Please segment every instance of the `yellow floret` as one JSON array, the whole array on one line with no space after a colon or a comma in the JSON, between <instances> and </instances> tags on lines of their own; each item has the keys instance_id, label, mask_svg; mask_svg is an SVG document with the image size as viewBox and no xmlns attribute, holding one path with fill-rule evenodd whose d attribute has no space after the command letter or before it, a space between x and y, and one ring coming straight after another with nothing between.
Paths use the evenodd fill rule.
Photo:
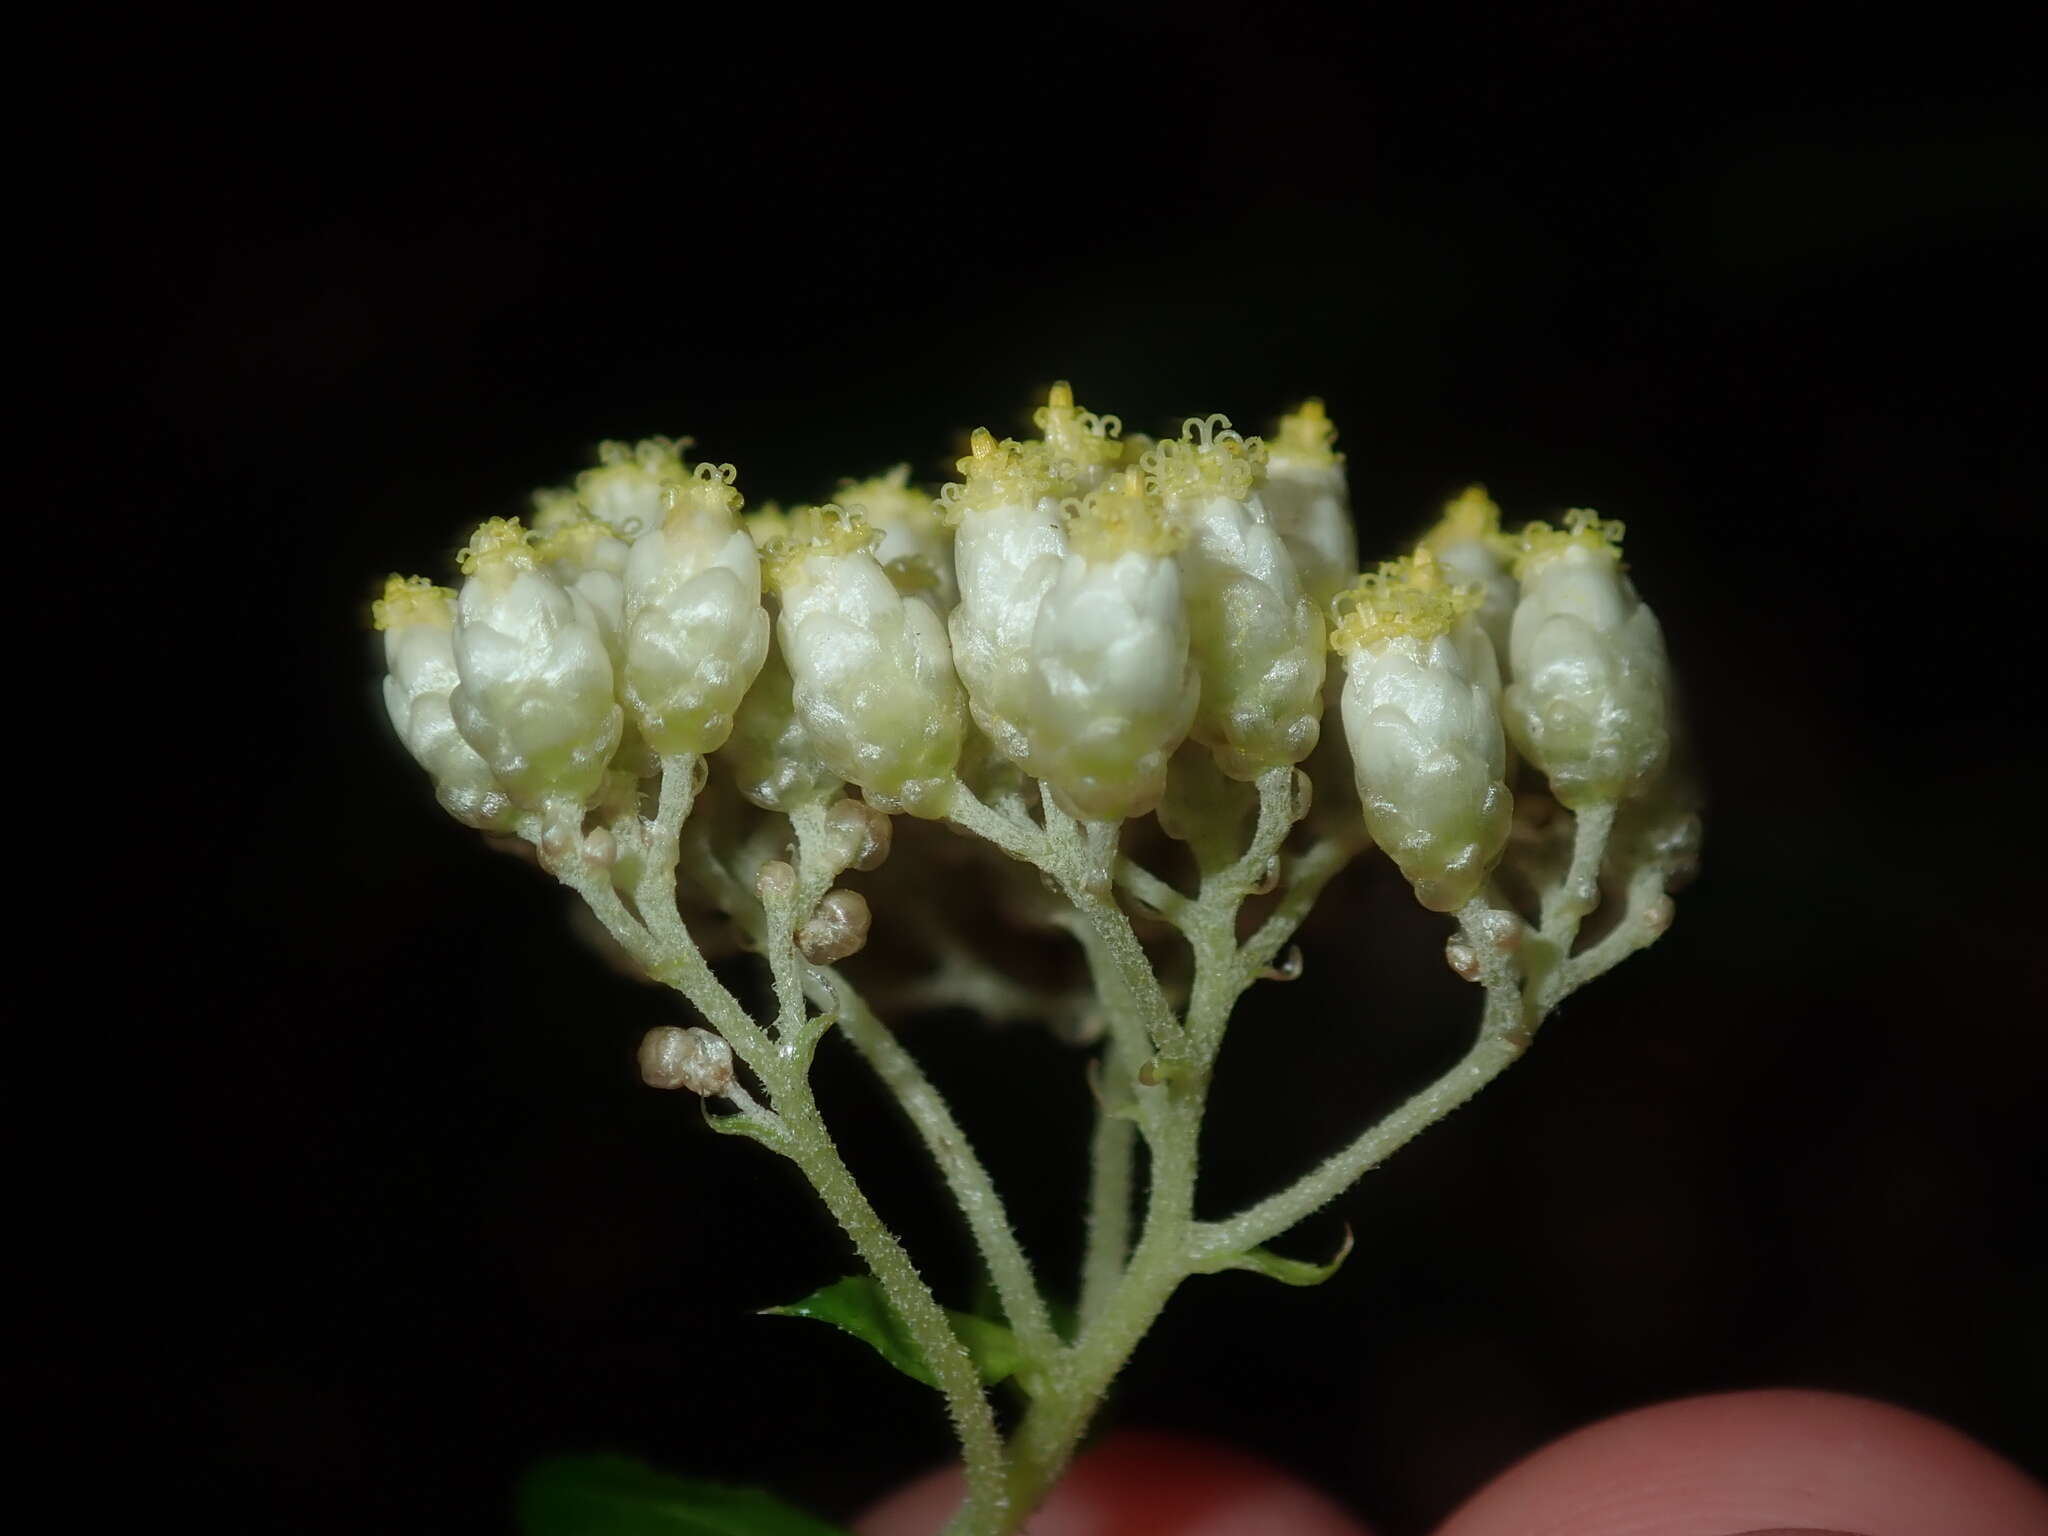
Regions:
<instances>
[{"instance_id":1,"label":"yellow floret","mask_svg":"<svg viewBox=\"0 0 2048 1536\"><path fill-rule=\"evenodd\" d=\"M464 575L534 569L537 561L527 533L519 519L494 518L481 523L469 542L458 554L458 565Z\"/></svg>"},{"instance_id":2,"label":"yellow floret","mask_svg":"<svg viewBox=\"0 0 2048 1536\"><path fill-rule=\"evenodd\" d=\"M793 529L791 515L783 510L779 504L773 501L762 503L743 517L743 524L752 537L758 551L763 550L777 541L788 537Z\"/></svg>"},{"instance_id":3,"label":"yellow floret","mask_svg":"<svg viewBox=\"0 0 2048 1536\"><path fill-rule=\"evenodd\" d=\"M1065 503L1070 549L1091 561L1108 561L1133 551L1157 557L1169 556L1186 542L1186 529L1148 489L1145 473L1135 468L1124 470L1119 478L1081 500Z\"/></svg>"},{"instance_id":4,"label":"yellow floret","mask_svg":"<svg viewBox=\"0 0 2048 1536\"><path fill-rule=\"evenodd\" d=\"M688 472L683 451L695 445L691 437L674 438L656 436L630 443L617 440L608 440L600 443L598 451L601 467L635 466L657 479L681 479Z\"/></svg>"},{"instance_id":5,"label":"yellow floret","mask_svg":"<svg viewBox=\"0 0 2048 1536\"><path fill-rule=\"evenodd\" d=\"M1046 404L1035 409L1032 420L1052 458L1076 470L1119 464L1123 453L1120 418L1113 415L1099 415L1076 406L1070 383L1059 381L1050 386Z\"/></svg>"},{"instance_id":6,"label":"yellow floret","mask_svg":"<svg viewBox=\"0 0 2048 1536\"><path fill-rule=\"evenodd\" d=\"M737 471L732 464L697 464L688 479L670 486L667 491L666 525L673 534L703 518L721 521L737 517L743 505L743 497L734 486Z\"/></svg>"},{"instance_id":7,"label":"yellow floret","mask_svg":"<svg viewBox=\"0 0 2048 1536\"><path fill-rule=\"evenodd\" d=\"M1621 543L1627 530L1620 520L1603 519L1588 509L1575 509L1565 513L1565 528L1559 529L1543 522L1531 522L1520 532L1514 566L1516 580L1527 580L1531 573L1569 549L1579 548L1605 555L1619 564Z\"/></svg>"},{"instance_id":8,"label":"yellow floret","mask_svg":"<svg viewBox=\"0 0 2048 1536\"><path fill-rule=\"evenodd\" d=\"M534 510L530 525L536 534L544 537L587 517L587 510L574 490L564 487L546 487L533 490L530 500Z\"/></svg>"},{"instance_id":9,"label":"yellow floret","mask_svg":"<svg viewBox=\"0 0 2048 1536\"><path fill-rule=\"evenodd\" d=\"M789 532L762 551L763 577L769 589L780 591L795 578L805 562L816 556L843 556L868 551L879 541L880 535L857 509L849 510L834 504L801 508L789 515Z\"/></svg>"},{"instance_id":10,"label":"yellow floret","mask_svg":"<svg viewBox=\"0 0 2048 1536\"><path fill-rule=\"evenodd\" d=\"M1503 557L1512 557L1519 548L1519 542L1500 533L1500 507L1491 500L1484 486L1476 484L1468 487L1444 506L1441 518L1419 541L1419 545L1439 554L1450 546L1474 542L1484 544Z\"/></svg>"},{"instance_id":11,"label":"yellow floret","mask_svg":"<svg viewBox=\"0 0 2048 1536\"><path fill-rule=\"evenodd\" d=\"M1383 563L1376 572L1368 573L1332 602L1333 629L1329 640L1333 648L1350 654L1392 638L1407 635L1426 641L1448 632L1459 618L1478 607L1482 594L1478 587L1451 584L1432 551L1426 545L1411 556Z\"/></svg>"},{"instance_id":12,"label":"yellow floret","mask_svg":"<svg viewBox=\"0 0 2048 1536\"><path fill-rule=\"evenodd\" d=\"M1328 467L1342 461L1343 455L1333 450L1336 430L1326 413L1323 401L1317 397L1306 400L1293 412L1282 416L1275 434L1275 451L1292 461L1318 467Z\"/></svg>"},{"instance_id":13,"label":"yellow floret","mask_svg":"<svg viewBox=\"0 0 2048 1536\"><path fill-rule=\"evenodd\" d=\"M955 463L962 480L941 488L941 511L948 524L955 525L966 511L990 510L1004 505L1031 504L1045 496L1058 494L1060 486L1048 448L1042 442L1005 439L998 442L986 428L976 428L970 439L970 453Z\"/></svg>"},{"instance_id":14,"label":"yellow floret","mask_svg":"<svg viewBox=\"0 0 2048 1536\"><path fill-rule=\"evenodd\" d=\"M596 545L618 537L608 524L586 513L573 521L557 522L545 529L536 528L531 547L538 561L547 564L568 560L584 564L591 564Z\"/></svg>"},{"instance_id":15,"label":"yellow floret","mask_svg":"<svg viewBox=\"0 0 2048 1536\"><path fill-rule=\"evenodd\" d=\"M435 585L425 576L406 577L393 572L387 579L382 596L372 603L373 627L379 631L424 624L443 629L452 628L456 594L450 589Z\"/></svg>"},{"instance_id":16,"label":"yellow floret","mask_svg":"<svg viewBox=\"0 0 2048 1536\"><path fill-rule=\"evenodd\" d=\"M886 474L856 481L850 478L841 480L835 500L839 505L859 510L877 527L905 527L920 531L932 530L942 522L939 504L928 493L909 484L910 466L906 463L897 465Z\"/></svg>"},{"instance_id":17,"label":"yellow floret","mask_svg":"<svg viewBox=\"0 0 2048 1536\"><path fill-rule=\"evenodd\" d=\"M1266 444L1259 437L1246 438L1232 429L1227 416L1213 415L1207 418L1188 418L1179 439L1160 442L1140 460L1152 493L1167 501L1219 496L1238 501L1248 499L1262 479L1268 456Z\"/></svg>"}]
</instances>

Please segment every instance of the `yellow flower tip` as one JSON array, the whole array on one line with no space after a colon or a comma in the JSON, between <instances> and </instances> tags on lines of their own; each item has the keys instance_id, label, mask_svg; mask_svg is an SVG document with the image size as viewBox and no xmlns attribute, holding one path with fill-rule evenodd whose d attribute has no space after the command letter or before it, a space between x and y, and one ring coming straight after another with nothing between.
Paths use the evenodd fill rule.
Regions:
<instances>
[{"instance_id":1,"label":"yellow flower tip","mask_svg":"<svg viewBox=\"0 0 2048 1536\"><path fill-rule=\"evenodd\" d=\"M530 525L536 534L544 537L585 518L588 512L574 490L566 487L546 487L533 490L530 497L533 513Z\"/></svg>"},{"instance_id":2,"label":"yellow flower tip","mask_svg":"<svg viewBox=\"0 0 2048 1536\"><path fill-rule=\"evenodd\" d=\"M1514 574L1518 580L1526 580L1533 572L1570 549L1578 548L1605 555L1620 565L1620 546L1627 529L1620 520L1603 519L1588 509L1575 509L1566 513L1562 530L1544 522L1531 522L1521 532L1517 541Z\"/></svg>"},{"instance_id":3,"label":"yellow flower tip","mask_svg":"<svg viewBox=\"0 0 2048 1536\"><path fill-rule=\"evenodd\" d=\"M1342 461L1343 455L1335 451L1333 446L1337 433L1320 398L1309 398L1292 412L1282 416L1276 430L1277 451L1288 459L1318 467L1328 467Z\"/></svg>"},{"instance_id":4,"label":"yellow flower tip","mask_svg":"<svg viewBox=\"0 0 2048 1536\"><path fill-rule=\"evenodd\" d=\"M789 531L762 551L764 582L778 593L798 578L804 563L817 556L844 556L867 551L879 542L880 534L857 508L849 509L830 503L820 506L802 507L788 515Z\"/></svg>"},{"instance_id":5,"label":"yellow flower tip","mask_svg":"<svg viewBox=\"0 0 2048 1536\"><path fill-rule=\"evenodd\" d=\"M616 535L608 525L593 516L586 514L571 522L560 522L545 530L536 529L530 546L536 559L543 565L569 560L588 561L596 545L607 539L615 539Z\"/></svg>"},{"instance_id":6,"label":"yellow flower tip","mask_svg":"<svg viewBox=\"0 0 2048 1536\"><path fill-rule=\"evenodd\" d=\"M767 502L747 513L743 519L743 523L755 543L758 551L790 535L792 522L790 514L786 512L776 502Z\"/></svg>"},{"instance_id":7,"label":"yellow flower tip","mask_svg":"<svg viewBox=\"0 0 2048 1536\"><path fill-rule=\"evenodd\" d=\"M1065 503L1070 549L1091 561L1110 561L1132 551L1161 558L1180 549L1186 543L1186 529L1148 487L1148 476L1134 466L1083 499Z\"/></svg>"},{"instance_id":8,"label":"yellow flower tip","mask_svg":"<svg viewBox=\"0 0 2048 1536\"><path fill-rule=\"evenodd\" d=\"M1160 442L1139 459L1152 493L1167 501L1220 496L1239 501L1247 499L1261 482L1268 456L1266 445L1259 437L1246 438L1232 429L1227 417L1216 415L1206 418L1189 418L1184 424L1181 437Z\"/></svg>"},{"instance_id":9,"label":"yellow flower tip","mask_svg":"<svg viewBox=\"0 0 2048 1536\"><path fill-rule=\"evenodd\" d=\"M932 496L909 483L910 465L903 462L884 474L861 480L847 478L840 481L835 501L844 507L860 510L877 528L904 526L927 531L941 521L940 508Z\"/></svg>"},{"instance_id":10,"label":"yellow flower tip","mask_svg":"<svg viewBox=\"0 0 2048 1536\"><path fill-rule=\"evenodd\" d=\"M630 443L611 439L599 444L598 453L600 464L606 467L633 466L658 479L680 479L687 473L685 451L694 446L694 438L655 436Z\"/></svg>"},{"instance_id":11,"label":"yellow flower tip","mask_svg":"<svg viewBox=\"0 0 2048 1536\"><path fill-rule=\"evenodd\" d=\"M458 554L458 565L463 575L474 576L535 569L536 559L527 531L519 520L494 517L481 524L469 542Z\"/></svg>"},{"instance_id":12,"label":"yellow flower tip","mask_svg":"<svg viewBox=\"0 0 2048 1536\"><path fill-rule=\"evenodd\" d=\"M1432 551L1426 545L1411 556L1383 563L1376 572L1368 573L1332 602L1331 648L1350 654L1401 635L1428 641L1449 631L1461 617L1478 607L1482 594L1477 586L1452 584Z\"/></svg>"},{"instance_id":13,"label":"yellow flower tip","mask_svg":"<svg viewBox=\"0 0 2048 1536\"><path fill-rule=\"evenodd\" d=\"M1500 508L1492 501L1483 485L1476 484L1468 487L1457 497L1445 504L1440 520L1420 541L1422 547L1438 553L1453 545L1476 542L1492 546L1501 546ZM1501 552L1512 553L1514 546L1510 540L1511 547Z\"/></svg>"},{"instance_id":14,"label":"yellow flower tip","mask_svg":"<svg viewBox=\"0 0 2048 1536\"><path fill-rule=\"evenodd\" d=\"M1032 420L1050 454L1071 470L1116 464L1122 455L1120 418L1113 415L1099 415L1076 406L1070 383L1058 381L1049 389L1047 403L1034 411Z\"/></svg>"},{"instance_id":15,"label":"yellow flower tip","mask_svg":"<svg viewBox=\"0 0 2048 1536\"><path fill-rule=\"evenodd\" d=\"M373 601L371 609L374 630L381 631L424 625L445 629L452 627L456 594L450 589L435 585L425 576L404 576L394 572L386 579L382 596Z\"/></svg>"},{"instance_id":16,"label":"yellow flower tip","mask_svg":"<svg viewBox=\"0 0 2048 1536\"><path fill-rule=\"evenodd\" d=\"M679 533L692 524L706 518L721 520L738 517L743 505L743 497L734 486L737 469L730 463L716 464L697 464L688 478L667 486L665 525L670 533Z\"/></svg>"},{"instance_id":17,"label":"yellow flower tip","mask_svg":"<svg viewBox=\"0 0 2048 1536\"><path fill-rule=\"evenodd\" d=\"M996 439L986 428L976 428L971 436L969 454L955 462L960 481L946 484L940 494L940 516L950 525L956 525L964 513L1020 503L1029 504L1053 493L1057 482L1052 458L1044 442Z\"/></svg>"}]
</instances>

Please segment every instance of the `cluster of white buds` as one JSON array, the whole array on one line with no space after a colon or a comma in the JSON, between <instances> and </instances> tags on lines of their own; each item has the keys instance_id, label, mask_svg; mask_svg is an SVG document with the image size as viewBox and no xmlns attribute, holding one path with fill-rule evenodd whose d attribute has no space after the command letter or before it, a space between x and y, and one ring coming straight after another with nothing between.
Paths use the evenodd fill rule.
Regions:
<instances>
[{"instance_id":1,"label":"cluster of white buds","mask_svg":"<svg viewBox=\"0 0 2048 1536\"><path fill-rule=\"evenodd\" d=\"M1177 752L1205 753L1227 783L1306 760L1337 698L1366 829L1433 910L1455 911L1480 894L1509 844L1516 777L1526 764L1565 807L1671 804L1669 672L1657 623L1622 572L1619 524L1583 512L1507 534L1483 488L1460 495L1408 554L1360 577L1343 460L1321 401L1306 401L1265 442L1212 415L1156 442L1080 407L1062 383L1036 413L1037 439L1001 439L981 428L937 496L911 485L909 467L840 484L835 504L745 514L731 465L686 464L683 439L608 445L571 488L536 492L532 531L511 519L484 522L461 554L460 596L420 578L393 577L378 604L392 721L453 815L496 831L535 815L563 847L581 837L586 814L636 803L663 758L707 757L729 800L789 815L857 790L873 813L948 818L959 782L1037 781L1065 814L1110 825L1160 809ZM1248 803L1182 767L1183 793L1161 813L1174 837L1196 841L1204 804L1235 818ZM1630 847L1666 847L1687 834L1644 809Z\"/></svg>"},{"instance_id":2,"label":"cluster of white buds","mask_svg":"<svg viewBox=\"0 0 2048 1536\"><path fill-rule=\"evenodd\" d=\"M704 1023L649 1030L637 1057L644 1082L722 1101L711 1127L770 1146L805 1173L873 1274L785 1309L837 1321L943 1392L963 1442L969 1504L952 1530L1015 1531L1070 1454L1091 1410L1177 1278L1238 1267L1309 1284L1336 1268L1277 1257L1264 1246L1507 1067L1560 1000L1663 932L1698 848L1697 793L1682 770L1662 632L1623 572L1620 524L1580 511L1509 534L1483 489L1468 490L1404 553L1361 573L1343 458L1321 401L1303 402L1266 442L1209 415L1155 441L1082 407L1058 384L1022 440L975 429L952 482L928 494L905 467L840 483L832 503L745 511L731 464L687 463L679 440L608 445L571 487L535 492L533 518L484 521L459 554L460 591L394 575L375 604L391 722L458 820L524 840L583 903L618 966L681 993ZM1294 936L1327 881L1375 844L1430 911L1457 914L1444 958L1485 994L1479 1031L1451 1070L1284 1189L1218 1221L1193 1217L1205 1100L1234 1003L1249 987L1302 974ZM1098 1115L1075 1331L1062 1330L963 1130L880 1006L1033 1021L1090 1048ZM808 1073L828 1031L850 1042L910 1120L967 1221L1007 1323L945 1311L834 1149ZM1034 1399L1005 1443L984 1387L1012 1372ZM712 965L741 950L760 958L750 1003ZM1149 1189L1134 1199L1139 1137Z\"/></svg>"}]
</instances>

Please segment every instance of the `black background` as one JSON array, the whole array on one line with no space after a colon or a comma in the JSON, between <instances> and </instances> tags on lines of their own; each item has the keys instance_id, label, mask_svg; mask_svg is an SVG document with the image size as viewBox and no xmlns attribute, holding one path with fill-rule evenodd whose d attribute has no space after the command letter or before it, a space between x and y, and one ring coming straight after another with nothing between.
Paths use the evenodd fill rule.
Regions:
<instances>
[{"instance_id":1,"label":"black background","mask_svg":"<svg viewBox=\"0 0 2048 1536\"><path fill-rule=\"evenodd\" d=\"M377 708L366 604L387 569L443 571L464 527L573 472L599 438L688 432L756 498L806 499L904 458L935 480L975 423L1015 432L1052 378L1145 429L1220 409L1250 427L1319 392L1343 431L1368 559L1390 552L1471 477L1521 517L1586 504L1628 521L1631 562L1682 668L1712 789L1707 867L1666 940L1568 1008L1510 1077L1285 1243L1314 1256L1354 1223L1360 1248L1338 1281L1304 1293L1233 1275L1190 1283L1126 1377L1115 1418L1234 1439L1318 1481L1393 1534L1420 1531L1506 1461L1586 1419L1673 1394L1772 1383L1869 1392L1939 1416L2042 1468L2041 1097L2038 330L2044 135L2023 42L1946 8L1893 35L1824 11L1747 23L1721 7L1524 7L964 10L941 18L563 14L542 29L363 13L222 34L172 27L86 50L87 246L117 280L63 322L122 475L94 581L169 597L130 724L158 721L131 853L152 871L146 947L94 979L136 980L167 1049L148 1077L172 1124L134 1169L131 1221L103 1228L160 1344L92 1393L169 1404L229 1529L495 1531L519 1467L551 1450L622 1447L676 1470L765 1483L837 1516L947 1452L937 1403L835 1335L751 1312L844 1272L849 1255L789 1172L634 1080L632 1043L669 1009L572 940L559 893L439 815ZM1440 962L1441 932L1374 862L1335 887L1307 938L1307 977L1253 995L1224 1061L1205 1205L1216 1212L1268 1188L1451 1058L1474 1002ZM1076 1058L1044 1038L939 1016L905 1029L974 1128L1035 1250L1069 1273L1087 1101ZM909 1144L845 1057L828 1051L820 1084L850 1153L954 1301L970 1276Z\"/></svg>"}]
</instances>

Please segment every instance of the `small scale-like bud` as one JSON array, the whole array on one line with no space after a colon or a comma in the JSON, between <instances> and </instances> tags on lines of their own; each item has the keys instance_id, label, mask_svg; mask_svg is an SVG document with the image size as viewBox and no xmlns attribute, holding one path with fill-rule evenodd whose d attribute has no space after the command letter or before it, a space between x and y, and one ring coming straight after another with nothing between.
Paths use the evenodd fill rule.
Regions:
<instances>
[{"instance_id":1,"label":"small scale-like bud","mask_svg":"<svg viewBox=\"0 0 2048 1536\"><path fill-rule=\"evenodd\" d=\"M1070 814L1090 821L1116 821L1152 810L1163 792L1169 759L1190 731L1200 684L1192 659L1177 552L1185 537L1133 468L1120 483L1096 492L1071 509L1068 552L1031 628L1029 691L1022 717L1029 748L1027 769L1046 783Z\"/></svg>"},{"instance_id":2,"label":"small scale-like bud","mask_svg":"<svg viewBox=\"0 0 2048 1536\"><path fill-rule=\"evenodd\" d=\"M460 557L465 575L452 642L460 682L449 698L454 723L515 802L530 809L582 807L596 794L621 736L623 713L613 695L614 673L600 623L587 597L567 589L542 568L519 521L493 518L482 525Z\"/></svg>"},{"instance_id":3,"label":"small scale-like bud","mask_svg":"<svg viewBox=\"0 0 2048 1536\"><path fill-rule=\"evenodd\" d=\"M1476 895L1505 848L1513 800L1505 783L1505 743L1496 703L1500 689L1492 645L1471 616L1478 592L1450 585L1427 547L1368 576L1342 600L1347 608L1332 637L1347 658L1342 710L1367 829L1407 877L1424 907L1453 912Z\"/></svg>"},{"instance_id":4,"label":"small scale-like bud","mask_svg":"<svg viewBox=\"0 0 2048 1536\"><path fill-rule=\"evenodd\" d=\"M460 821L485 830L503 829L514 815L513 805L481 756L457 731L448 699L459 681L453 647L455 593L420 577L407 578L393 573L373 608L373 623L383 636L387 670L382 689L387 711L403 745L432 778L439 803Z\"/></svg>"},{"instance_id":5,"label":"small scale-like bud","mask_svg":"<svg viewBox=\"0 0 2048 1536\"><path fill-rule=\"evenodd\" d=\"M1623 572L1620 554L1623 525L1574 510L1562 530L1533 522L1522 532L1516 570L1522 591L1511 625L1510 681L1503 704L1518 750L1545 774L1558 800L1573 810L1638 795L1655 781L1669 753L1669 668L1660 627Z\"/></svg>"},{"instance_id":6,"label":"small scale-like bud","mask_svg":"<svg viewBox=\"0 0 2048 1536\"><path fill-rule=\"evenodd\" d=\"M1244 439L1218 416L1186 423L1181 439L1159 443L1143 460L1150 488L1189 537L1179 556L1185 587L1192 654L1201 681L1192 735L1213 749L1227 774L1250 781L1268 767L1301 761L1318 740L1327 652L1321 615L1302 587L1292 556L1258 496L1267 450L1261 439Z\"/></svg>"},{"instance_id":7,"label":"small scale-like bud","mask_svg":"<svg viewBox=\"0 0 2048 1536\"><path fill-rule=\"evenodd\" d=\"M839 857L839 867L865 872L879 868L887 859L892 846L893 822L891 817L857 799L848 797L835 802L828 810L826 820L829 834L833 837L835 857Z\"/></svg>"},{"instance_id":8,"label":"small scale-like bud","mask_svg":"<svg viewBox=\"0 0 2048 1536\"><path fill-rule=\"evenodd\" d=\"M706 1029L695 1027L660 1026L647 1031L636 1054L642 1079L650 1087L666 1090L682 1088L707 1098L725 1094L734 1083L733 1054L727 1042Z\"/></svg>"},{"instance_id":9,"label":"small scale-like bud","mask_svg":"<svg viewBox=\"0 0 2048 1536\"><path fill-rule=\"evenodd\" d=\"M794 707L824 764L880 805L925 816L943 815L966 729L965 699L953 667L944 623L929 604L900 594L871 552L875 537L859 514L831 506L807 510L797 518L798 533L772 547L767 575L781 597L777 634L792 679Z\"/></svg>"},{"instance_id":10,"label":"small scale-like bud","mask_svg":"<svg viewBox=\"0 0 2048 1536\"><path fill-rule=\"evenodd\" d=\"M1320 399L1310 399L1282 419L1269 441L1262 499L1274 526L1292 554L1303 585L1316 609L1321 613L1355 577L1359 568L1357 538L1346 483L1343 455L1333 449L1336 433Z\"/></svg>"},{"instance_id":11,"label":"small scale-like bud","mask_svg":"<svg viewBox=\"0 0 2048 1536\"><path fill-rule=\"evenodd\" d=\"M727 740L742 699L760 671L769 645L770 621L762 604L760 565L752 536L738 524L739 493L732 488L732 466L701 465L686 483L668 488L663 520L633 543L624 582L626 622L624 696L646 741L660 754L712 752Z\"/></svg>"},{"instance_id":12,"label":"small scale-like bud","mask_svg":"<svg viewBox=\"0 0 2048 1536\"><path fill-rule=\"evenodd\" d=\"M763 863L757 873L755 883L756 896L765 904L770 905L790 900L796 890L797 878L795 869L785 860L772 859Z\"/></svg>"},{"instance_id":13,"label":"small scale-like bud","mask_svg":"<svg viewBox=\"0 0 2048 1536\"><path fill-rule=\"evenodd\" d=\"M1446 942L1445 951L1446 961L1455 974L1467 981L1477 981L1481 973L1481 962L1477 951L1469 944L1460 939L1454 937Z\"/></svg>"},{"instance_id":14,"label":"small scale-like bud","mask_svg":"<svg viewBox=\"0 0 2048 1536\"><path fill-rule=\"evenodd\" d=\"M796 942L805 958L815 964L831 964L857 953L866 945L871 921L870 910L864 897L852 890L839 888L827 893L811 916L797 929Z\"/></svg>"}]
</instances>

